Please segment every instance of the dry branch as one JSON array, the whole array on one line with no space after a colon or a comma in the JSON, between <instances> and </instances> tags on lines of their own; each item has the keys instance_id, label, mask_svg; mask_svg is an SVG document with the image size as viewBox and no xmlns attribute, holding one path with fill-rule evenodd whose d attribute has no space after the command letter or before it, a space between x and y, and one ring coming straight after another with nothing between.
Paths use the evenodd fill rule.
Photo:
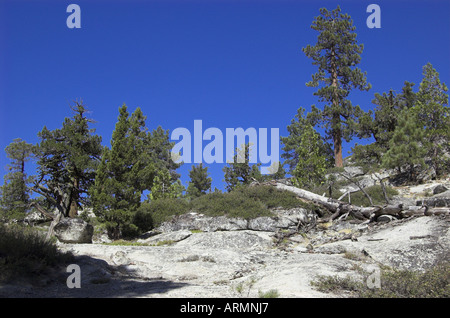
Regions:
<instances>
[{"instance_id":1,"label":"dry branch","mask_svg":"<svg viewBox=\"0 0 450 318\"><path fill-rule=\"evenodd\" d=\"M420 215L450 215L450 207L444 207L440 208L434 207L403 206L402 204L389 204L382 206L373 205L369 207L362 207L354 205L338 200L321 196L306 190L275 181L272 181L267 183L281 190L289 191L297 195L301 199L308 201L325 208L332 213L331 215L318 221L321 222L328 222L333 220L344 214L349 214L360 220L376 220L381 215L391 215L400 218L405 218Z\"/></svg>"}]
</instances>

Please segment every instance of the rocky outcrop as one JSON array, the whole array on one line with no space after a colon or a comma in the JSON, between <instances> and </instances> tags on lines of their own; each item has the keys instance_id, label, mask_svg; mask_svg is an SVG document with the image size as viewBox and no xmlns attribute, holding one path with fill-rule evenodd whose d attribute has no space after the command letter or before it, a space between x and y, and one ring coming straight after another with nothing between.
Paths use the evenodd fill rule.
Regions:
<instances>
[{"instance_id":1,"label":"rocky outcrop","mask_svg":"<svg viewBox=\"0 0 450 318\"><path fill-rule=\"evenodd\" d=\"M54 233L57 238L60 242L67 243L91 243L93 235L94 229L92 225L79 218L66 218L61 221L55 225L54 229Z\"/></svg>"},{"instance_id":2,"label":"rocky outcrop","mask_svg":"<svg viewBox=\"0 0 450 318\"><path fill-rule=\"evenodd\" d=\"M288 210L274 210L274 217L259 217L249 220L238 218L231 218L224 216L218 216L214 217L194 212L192 212L182 215L173 217L170 221L164 223L158 227L157 231L162 232L167 232L183 230L196 230L206 232L247 230L260 231L269 231L274 232L280 230L297 230L301 227L315 221L315 216L308 210L301 208L296 208Z\"/></svg>"},{"instance_id":3,"label":"rocky outcrop","mask_svg":"<svg viewBox=\"0 0 450 318\"><path fill-rule=\"evenodd\" d=\"M438 194L434 195L431 197L421 199L417 200L416 204L421 206L421 205L433 207L450 207L450 190L448 190L441 192L439 190Z\"/></svg>"},{"instance_id":4,"label":"rocky outcrop","mask_svg":"<svg viewBox=\"0 0 450 318\"><path fill-rule=\"evenodd\" d=\"M373 228L369 228L354 240L343 240L319 246L314 250L321 253L325 250L345 251L358 255L364 254L377 263L389 266L393 268L423 271L432 267L441 262L450 260L450 220L446 218L434 216L424 216L381 225Z\"/></svg>"},{"instance_id":5,"label":"rocky outcrop","mask_svg":"<svg viewBox=\"0 0 450 318\"><path fill-rule=\"evenodd\" d=\"M51 221L52 219L48 217L37 211L33 211L26 215L23 221L27 224L30 225L36 225L47 222Z\"/></svg>"},{"instance_id":6,"label":"rocky outcrop","mask_svg":"<svg viewBox=\"0 0 450 318\"><path fill-rule=\"evenodd\" d=\"M39 289L24 290L23 286L15 290L5 288L0 291L0 296L16 295L31 297L173 297L189 298L194 297L258 297L259 293L275 289L282 298L295 297L347 297L343 295L336 295L319 292L310 283L319 276L350 277L364 281L367 277L361 272L372 273L375 267L379 269L384 265L394 268L422 271L442 261L449 260L450 242L449 218L434 216L423 216L386 223L356 224L348 221L338 222L316 228L304 235L295 235L286 239L281 246L276 243L273 232L245 230L204 232L184 230L155 234L149 237L153 242L180 239L169 244L141 246L125 246L94 244L64 244L59 247L76 255L74 262L82 268L82 288L70 289L64 284L68 274L53 283ZM381 279L381 289L385 282Z\"/></svg>"}]
</instances>

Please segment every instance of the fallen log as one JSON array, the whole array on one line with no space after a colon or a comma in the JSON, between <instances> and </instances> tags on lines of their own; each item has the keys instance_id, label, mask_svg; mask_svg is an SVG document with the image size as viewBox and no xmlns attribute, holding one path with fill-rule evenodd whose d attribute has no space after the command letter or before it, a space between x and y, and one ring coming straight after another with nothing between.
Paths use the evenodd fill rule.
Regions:
<instances>
[{"instance_id":1,"label":"fallen log","mask_svg":"<svg viewBox=\"0 0 450 318\"><path fill-rule=\"evenodd\" d=\"M300 198L314 203L323 207L332 212L332 216L326 219L328 220L322 220L322 222L326 222L334 219L340 216L341 214L348 213L361 220L365 220L370 219L373 214L382 208L378 206L366 207L362 207L354 205L334 199L325 197L319 195L306 190L284 184L282 183L276 182L270 184L274 185L278 189L292 192Z\"/></svg>"},{"instance_id":2,"label":"fallen log","mask_svg":"<svg viewBox=\"0 0 450 318\"><path fill-rule=\"evenodd\" d=\"M450 215L450 207L427 207L429 206L425 207L425 211L424 214L428 216L433 215Z\"/></svg>"},{"instance_id":3,"label":"fallen log","mask_svg":"<svg viewBox=\"0 0 450 318\"><path fill-rule=\"evenodd\" d=\"M375 221L380 215L391 215L400 218L407 218L412 216L435 215L450 215L450 207L439 207L417 206L404 206L401 204L389 204L382 206L374 205L370 207L363 207L354 205L338 200L322 196L303 189L275 181L272 181L267 183L281 190L289 191L295 194L302 199L311 202L324 208L331 212L330 216L318 220L319 223L332 221L342 215L347 213L360 220L368 220Z\"/></svg>"}]
</instances>

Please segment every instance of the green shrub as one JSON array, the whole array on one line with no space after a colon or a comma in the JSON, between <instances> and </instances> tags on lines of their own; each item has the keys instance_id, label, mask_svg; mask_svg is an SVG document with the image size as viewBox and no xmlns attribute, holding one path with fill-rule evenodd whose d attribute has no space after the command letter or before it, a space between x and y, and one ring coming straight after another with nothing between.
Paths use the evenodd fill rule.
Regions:
<instances>
[{"instance_id":1,"label":"green shrub","mask_svg":"<svg viewBox=\"0 0 450 318\"><path fill-rule=\"evenodd\" d=\"M144 233L152 229L154 225L154 220L152 214L149 212L145 206L141 206L136 212L133 217L132 223L138 228L139 232Z\"/></svg>"},{"instance_id":2,"label":"green shrub","mask_svg":"<svg viewBox=\"0 0 450 318\"><path fill-rule=\"evenodd\" d=\"M162 223L169 220L172 216L176 215L180 215L186 213L190 210L190 204L186 200L179 198L161 198L154 201L142 203L140 207L137 212L137 217L136 222L138 222L137 226L146 229L150 226L154 227L158 227Z\"/></svg>"},{"instance_id":3,"label":"green shrub","mask_svg":"<svg viewBox=\"0 0 450 318\"><path fill-rule=\"evenodd\" d=\"M347 291L356 292L364 288L362 283L355 280L349 277L330 276L320 275L317 279L311 282L311 285L317 288L319 291L328 293L332 292L336 293L343 290Z\"/></svg>"},{"instance_id":4,"label":"green shrub","mask_svg":"<svg viewBox=\"0 0 450 318\"><path fill-rule=\"evenodd\" d=\"M383 271L381 277L381 288L375 289L368 289L366 288L360 291L361 297L374 297L378 298L382 297L397 298L450 298L450 263L442 263L424 272L404 270L397 270Z\"/></svg>"},{"instance_id":5,"label":"green shrub","mask_svg":"<svg viewBox=\"0 0 450 318\"><path fill-rule=\"evenodd\" d=\"M116 240L112 242L108 243L103 243L104 245L117 246L148 246L150 245L146 243L142 243L138 242L121 239L120 240Z\"/></svg>"},{"instance_id":6,"label":"green shrub","mask_svg":"<svg viewBox=\"0 0 450 318\"><path fill-rule=\"evenodd\" d=\"M279 207L287 209L298 207L302 205L302 201L300 201L294 193L277 189L271 186L256 186L252 187L241 187L234 191L240 192L245 196L254 200L262 202L268 209L277 208Z\"/></svg>"},{"instance_id":7,"label":"green shrub","mask_svg":"<svg viewBox=\"0 0 450 318\"><path fill-rule=\"evenodd\" d=\"M210 216L220 216L237 217L246 219L250 219L262 216L273 216L270 209L279 207L287 209L298 207L308 207L292 193L286 191L282 191L270 186L259 186L253 187L241 186L230 192L224 193L217 191L203 195L193 199L189 202L181 198L162 198L154 201L143 203L136 213L132 223L142 232L147 231L154 227L157 227L174 216L183 214L191 211L195 211Z\"/></svg>"},{"instance_id":8,"label":"green shrub","mask_svg":"<svg viewBox=\"0 0 450 318\"><path fill-rule=\"evenodd\" d=\"M0 223L0 282L7 282L19 279L25 280L34 279L45 273L51 268L68 262L72 259L72 255L68 253L63 253L58 250L55 242L46 240L45 237L34 229L23 226L7 226Z\"/></svg>"},{"instance_id":9,"label":"green shrub","mask_svg":"<svg viewBox=\"0 0 450 318\"><path fill-rule=\"evenodd\" d=\"M369 288L365 282L357 281L349 277L325 276L319 276L316 280L311 282L311 285L316 287L320 291L337 293L344 290L352 292L355 297L376 298L450 298L450 263L442 263L424 272L405 270L401 270L381 269L380 288Z\"/></svg>"},{"instance_id":10,"label":"green shrub","mask_svg":"<svg viewBox=\"0 0 450 318\"><path fill-rule=\"evenodd\" d=\"M258 293L258 297L261 298L278 298L280 295L278 291L279 290L273 289L270 290L266 292L263 292L259 290Z\"/></svg>"},{"instance_id":11,"label":"green shrub","mask_svg":"<svg viewBox=\"0 0 450 318\"><path fill-rule=\"evenodd\" d=\"M229 217L238 217L248 219L255 218L261 216L268 216L272 215L266 206L260 201L250 198L240 191L233 191L226 193L220 193L216 192L207 194L197 198L191 201L192 207L193 210L210 216L218 216L225 215Z\"/></svg>"}]
</instances>

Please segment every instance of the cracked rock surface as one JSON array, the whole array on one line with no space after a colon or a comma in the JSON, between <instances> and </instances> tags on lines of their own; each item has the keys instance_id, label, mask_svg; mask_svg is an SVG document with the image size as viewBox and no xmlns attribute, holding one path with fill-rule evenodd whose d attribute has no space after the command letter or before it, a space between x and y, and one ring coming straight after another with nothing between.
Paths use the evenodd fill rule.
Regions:
<instances>
[{"instance_id":1,"label":"cracked rock surface","mask_svg":"<svg viewBox=\"0 0 450 318\"><path fill-rule=\"evenodd\" d=\"M66 281L69 275L64 268L42 286L1 286L0 297L187 297L258 297L258 293L276 289L281 297L346 297L346 295L325 294L318 291L309 283L319 275L360 276L359 269L381 264L396 268L419 270L424 270L441 261L449 261L450 239L449 218L434 216L423 216L385 223L357 224L346 221L315 228L307 233L297 233L280 240L274 239L280 231L226 230L203 232L184 229L170 231L152 235L139 242L147 245L121 246L98 244L74 244L60 243L59 249L72 252L81 271L81 288L68 289ZM239 291L237 286L244 286Z\"/></svg>"}]
</instances>

